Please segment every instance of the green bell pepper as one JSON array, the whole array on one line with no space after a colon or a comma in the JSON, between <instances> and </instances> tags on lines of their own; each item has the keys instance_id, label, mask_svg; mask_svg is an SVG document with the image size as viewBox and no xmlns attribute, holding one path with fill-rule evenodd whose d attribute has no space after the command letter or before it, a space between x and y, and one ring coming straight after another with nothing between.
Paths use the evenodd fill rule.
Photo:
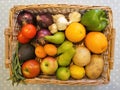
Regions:
<instances>
[{"instance_id":1,"label":"green bell pepper","mask_svg":"<svg viewBox=\"0 0 120 90\"><path fill-rule=\"evenodd\" d=\"M106 14L104 10L96 9L92 9L94 10L90 10L86 12L85 12L81 18L81 23L86 26L87 30L92 31L100 31L104 30L108 23L107 15Z\"/></svg>"}]
</instances>

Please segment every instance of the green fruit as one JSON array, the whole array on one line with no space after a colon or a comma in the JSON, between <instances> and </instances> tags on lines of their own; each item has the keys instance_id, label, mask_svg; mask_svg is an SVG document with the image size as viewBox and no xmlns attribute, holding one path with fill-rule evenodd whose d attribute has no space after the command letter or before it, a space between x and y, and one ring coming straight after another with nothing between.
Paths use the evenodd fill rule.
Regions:
<instances>
[{"instance_id":1,"label":"green fruit","mask_svg":"<svg viewBox=\"0 0 120 90\"><path fill-rule=\"evenodd\" d=\"M58 49L57 53L58 55L66 51L73 46L73 43L69 41L65 41L62 43L63 44L59 46Z\"/></svg>"},{"instance_id":2,"label":"green fruit","mask_svg":"<svg viewBox=\"0 0 120 90\"><path fill-rule=\"evenodd\" d=\"M68 80L70 77L70 70L66 67L60 67L57 69L56 76L57 78L61 80Z\"/></svg>"},{"instance_id":3,"label":"green fruit","mask_svg":"<svg viewBox=\"0 0 120 90\"><path fill-rule=\"evenodd\" d=\"M58 57L57 59L59 67L60 66L68 66L70 64L71 60L75 53L75 49L72 47L70 48L65 52L59 56Z\"/></svg>"},{"instance_id":4,"label":"green fruit","mask_svg":"<svg viewBox=\"0 0 120 90\"><path fill-rule=\"evenodd\" d=\"M58 32L53 35L51 36L45 36L45 40L46 40L52 43L56 44L60 44L64 42L65 38L65 36L63 32Z\"/></svg>"}]
</instances>

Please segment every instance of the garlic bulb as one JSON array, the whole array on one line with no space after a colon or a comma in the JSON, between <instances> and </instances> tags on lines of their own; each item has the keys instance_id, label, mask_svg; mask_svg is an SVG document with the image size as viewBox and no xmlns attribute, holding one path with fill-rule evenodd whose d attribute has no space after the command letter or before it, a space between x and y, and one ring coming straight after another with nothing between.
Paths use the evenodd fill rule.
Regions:
<instances>
[{"instance_id":1,"label":"garlic bulb","mask_svg":"<svg viewBox=\"0 0 120 90\"><path fill-rule=\"evenodd\" d=\"M58 14L53 16L53 20L57 26L57 29L60 30L65 30L68 24L68 22L64 15L62 14Z\"/></svg>"},{"instance_id":2,"label":"garlic bulb","mask_svg":"<svg viewBox=\"0 0 120 90\"><path fill-rule=\"evenodd\" d=\"M80 13L75 11L76 12L71 12L68 17L69 19L69 23L76 22L80 22L81 18L81 14Z\"/></svg>"},{"instance_id":3,"label":"garlic bulb","mask_svg":"<svg viewBox=\"0 0 120 90\"><path fill-rule=\"evenodd\" d=\"M57 26L54 22L53 24L48 27L48 28L52 34L56 33L57 31L58 33Z\"/></svg>"}]
</instances>

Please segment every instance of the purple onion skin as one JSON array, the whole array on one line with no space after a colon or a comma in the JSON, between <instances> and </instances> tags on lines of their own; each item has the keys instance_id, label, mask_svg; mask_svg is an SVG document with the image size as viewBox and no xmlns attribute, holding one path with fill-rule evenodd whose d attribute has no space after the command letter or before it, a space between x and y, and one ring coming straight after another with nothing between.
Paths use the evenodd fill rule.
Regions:
<instances>
[{"instance_id":1,"label":"purple onion skin","mask_svg":"<svg viewBox=\"0 0 120 90\"><path fill-rule=\"evenodd\" d=\"M34 24L35 26L35 18L33 14L31 12L23 10L23 11L20 12L17 17L17 21L19 25L23 26L25 24Z\"/></svg>"},{"instance_id":2,"label":"purple onion skin","mask_svg":"<svg viewBox=\"0 0 120 90\"><path fill-rule=\"evenodd\" d=\"M36 17L37 23L40 27L47 28L49 27L47 26L49 26L53 23L53 19L51 14L47 13L43 13L45 14L38 14Z\"/></svg>"},{"instance_id":3,"label":"purple onion skin","mask_svg":"<svg viewBox=\"0 0 120 90\"><path fill-rule=\"evenodd\" d=\"M43 45L47 43L44 39L45 36L50 35L51 35L50 31L47 29L41 29L39 30L38 30L36 35L36 39L38 43Z\"/></svg>"}]
</instances>

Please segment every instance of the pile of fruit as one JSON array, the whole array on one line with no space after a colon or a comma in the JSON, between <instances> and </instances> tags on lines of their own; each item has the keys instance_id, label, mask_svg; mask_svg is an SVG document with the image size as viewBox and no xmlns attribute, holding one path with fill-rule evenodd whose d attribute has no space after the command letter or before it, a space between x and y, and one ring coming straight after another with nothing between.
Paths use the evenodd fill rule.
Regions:
<instances>
[{"instance_id":1,"label":"pile of fruit","mask_svg":"<svg viewBox=\"0 0 120 90\"><path fill-rule=\"evenodd\" d=\"M93 9L95 10L88 10L81 14L81 13L76 11L72 12L67 15L59 14L43 13L39 13L35 14L26 10L20 11L17 17L17 22L20 27L20 29L17 37L18 41L18 45L12 61L12 74L11 78L14 84L15 82L19 83L20 81L24 81L24 79L29 78L34 78L39 76L40 75L48 75L52 76L52 75L56 76L56 79L62 80L77 79L77 80L86 77L90 79L95 79L99 78L103 70L104 66L104 62L103 58L101 54L106 51L108 46L108 42L106 37L103 33L102 31L105 30L106 26L108 25L108 21L106 12L103 10Z\"/></svg>"}]
</instances>

